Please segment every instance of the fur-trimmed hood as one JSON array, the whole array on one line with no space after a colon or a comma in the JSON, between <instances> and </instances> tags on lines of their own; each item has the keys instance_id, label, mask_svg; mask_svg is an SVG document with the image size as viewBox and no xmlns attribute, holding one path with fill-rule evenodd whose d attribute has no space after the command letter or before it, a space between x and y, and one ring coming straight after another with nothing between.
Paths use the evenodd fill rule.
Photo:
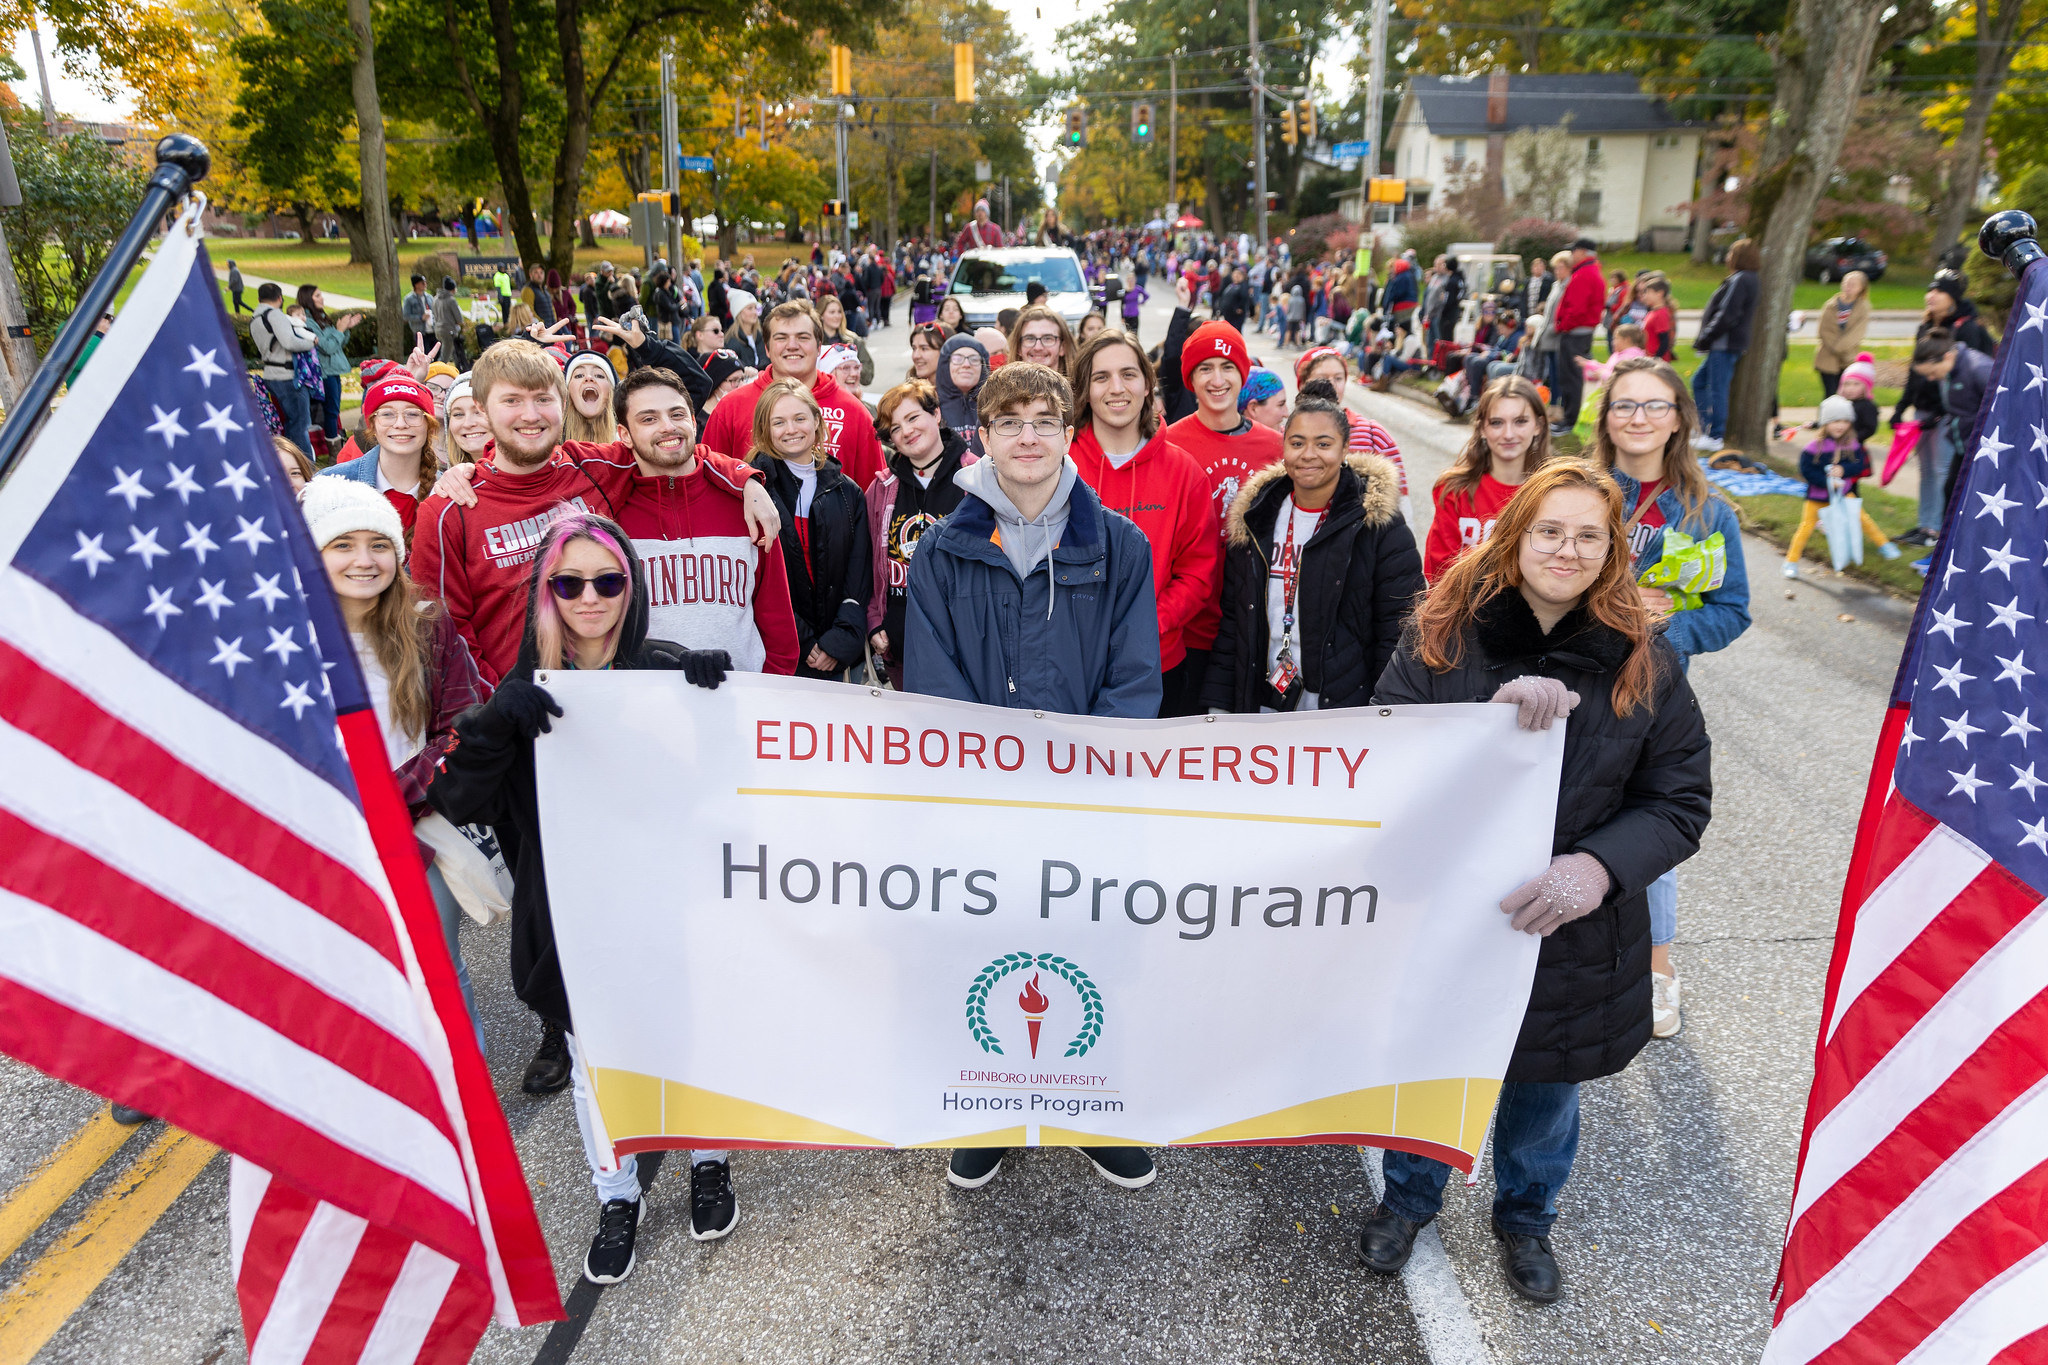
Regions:
<instances>
[{"instance_id":1,"label":"fur-trimmed hood","mask_svg":"<svg viewBox=\"0 0 2048 1365\"><path fill-rule=\"evenodd\" d=\"M1381 456L1355 452L1348 454L1332 502L1332 507L1356 499L1367 528L1384 528L1399 517L1399 475L1392 463ZM1283 461L1277 461L1252 476L1233 500L1227 514L1226 527L1228 543L1236 548L1253 543L1254 535L1247 523L1254 507L1268 501L1276 509L1280 497L1286 496L1285 491L1274 491L1274 484L1289 484ZM1270 528L1272 516L1259 518Z\"/></svg>"}]
</instances>

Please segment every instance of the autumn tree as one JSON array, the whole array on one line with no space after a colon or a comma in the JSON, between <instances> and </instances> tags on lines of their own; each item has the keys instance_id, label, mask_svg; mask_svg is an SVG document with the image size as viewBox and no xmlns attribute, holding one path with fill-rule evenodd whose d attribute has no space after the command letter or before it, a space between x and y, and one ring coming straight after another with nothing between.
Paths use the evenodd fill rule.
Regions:
<instances>
[{"instance_id":1,"label":"autumn tree","mask_svg":"<svg viewBox=\"0 0 2048 1365\"><path fill-rule=\"evenodd\" d=\"M1076 230L1095 225L1135 225L1153 216L1167 199L1167 189L1163 151L1131 146L1127 126L1120 121L1106 121L1092 129L1090 144L1067 162L1060 175L1060 201L1067 226Z\"/></svg>"},{"instance_id":2,"label":"autumn tree","mask_svg":"<svg viewBox=\"0 0 2048 1365\"><path fill-rule=\"evenodd\" d=\"M1971 42L1968 92L1957 111L1946 108L1933 112L1932 122L1952 128L1954 142L1945 160L1947 176L1934 212L1934 230L1927 257L1932 264L1972 226L1965 221L1976 201L1990 119L2011 73L2016 58L2048 34L2048 0L1972 0L1968 5L1958 4L1943 28L1949 42Z\"/></svg>"}]
</instances>

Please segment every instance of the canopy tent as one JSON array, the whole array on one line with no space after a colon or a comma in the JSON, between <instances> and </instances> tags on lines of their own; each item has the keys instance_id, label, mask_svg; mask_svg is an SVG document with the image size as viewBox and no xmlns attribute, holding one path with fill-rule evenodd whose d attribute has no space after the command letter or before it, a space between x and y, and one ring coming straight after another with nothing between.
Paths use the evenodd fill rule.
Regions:
<instances>
[{"instance_id":1,"label":"canopy tent","mask_svg":"<svg viewBox=\"0 0 2048 1365\"><path fill-rule=\"evenodd\" d=\"M1204 222L1198 217L1191 215L1184 215L1174 221L1173 226L1178 229L1197 229L1205 226Z\"/></svg>"}]
</instances>

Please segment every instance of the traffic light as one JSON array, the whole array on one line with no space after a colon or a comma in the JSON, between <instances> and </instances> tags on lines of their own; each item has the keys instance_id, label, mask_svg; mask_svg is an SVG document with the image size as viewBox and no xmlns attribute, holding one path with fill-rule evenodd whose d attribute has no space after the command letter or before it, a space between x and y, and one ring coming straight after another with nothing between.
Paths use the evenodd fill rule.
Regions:
<instances>
[{"instance_id":1,"label":"traffic light","mask_svg":"<svg viewBox=\"0 0 2048 1365\"><path fill-rule=\"evenodd\" d=\"M834 95L847 95L853 93L851 50L848 46L834 45L829 48L830 82L830 93Z\"/></svg>"},{"instance_id":2,"label":"traffic light","mask_svg":"<svg viewBox=\"0 0 2048 1365\"><path fill-rule=\"evenodd\" d=\"M1278 211L1280 196L1274 191L1268 191L1265 196L1267 212Z\"/></svg>"},{"instance_id":3,"label":"traffic light","mask_svg":"<svg viewBox=\"0 0 2048 1365\"><path fill-rule=\"evenodd\" d=\"M955 101L962 104L975 102L974 81L974 62L973 47L971 43L962 42L954 44Z\"/></svg>"},{"instance_id":4,"label":"traffic light","mask_svg":"<svg viewBox=\"0 0 2048 1365\"><path fill-rule=\"evenodd\" d=\"M1072 106L1067 112L1063 145L1069 148L1078 149L1086 146L1087 126L1087 117L1085 109L1080 106Z\"/></svg>"},{"instance_id":5,"label":"traffic light","mask_svg":"<svg viewBox=\"0 0 2048 1365\"><path fill-rule=\"evenodd\" d=\"M1311 143L1315 140L1317 133L1316 115L1313 100L1305 97L1299 103L1298 129L1303 143Z\"/></svg>"},{"instance_id":6,"label":"traffic light","mask_svg":"<svg viewBox=\"0 0 2048 1365\"><path fill-rule=\"evenodd\" d=\"M1140 101L1134 104L1132 114L1132 142L1138 145L1150 145L1153 140L1154 105L1149 101Z\"/></svg>"},{"instance_id":7,"label":"traffic light","mask_svg":"<svg viewBox=\"0 0 2048 1365\"><path fill-rule=\"evenodd\" d=\"M1283 109L1281 118L1282 126L1282 140L1288 147L1295 147L1298 142L1295 108L1291 102Z\"/></svg>"},{"instance_id":8,"label":"traffic light","mask_svg":"<svg viewBox=\"0 0 2048 1365\"><path fill-rule=\"evenodd\" d=\"M844 216L845 212L845 201L836 199L828 199L823 202L822 212L824 217L829 218Z\"/></svg>"},{"instance_id":9,"label":"traffic light","mask_svg":"<svg viewBox=\"0 0 2048 1365\"><path fill-rule=\"evenodd\" d=\"M679 215L681 211L680 192L644 191L636 194L636 202L660 205L663 212L670 215Z\"/></svg>"}]
</instances>

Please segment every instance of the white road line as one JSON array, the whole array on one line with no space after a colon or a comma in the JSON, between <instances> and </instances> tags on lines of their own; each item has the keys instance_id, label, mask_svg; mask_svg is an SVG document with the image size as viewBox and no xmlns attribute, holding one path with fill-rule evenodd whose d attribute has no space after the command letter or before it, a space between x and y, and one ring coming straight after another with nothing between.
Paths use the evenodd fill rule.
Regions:
<instances>
[{"instance_id":1,"label":"white road line","mask_svg":"<svg viewBox=\"0 0 2048 1365\"><path fill-rule=\"evenodd\" d=\"M1492 1358L1444 1247L1435 1222L1421 1229L1401 1278L1431 1365L1494 1365ZM1384 1194L1380 1149L1362 1148L1359 1155L1372 1187L1376 1203Z\"/></svg>"}]
</instances>

